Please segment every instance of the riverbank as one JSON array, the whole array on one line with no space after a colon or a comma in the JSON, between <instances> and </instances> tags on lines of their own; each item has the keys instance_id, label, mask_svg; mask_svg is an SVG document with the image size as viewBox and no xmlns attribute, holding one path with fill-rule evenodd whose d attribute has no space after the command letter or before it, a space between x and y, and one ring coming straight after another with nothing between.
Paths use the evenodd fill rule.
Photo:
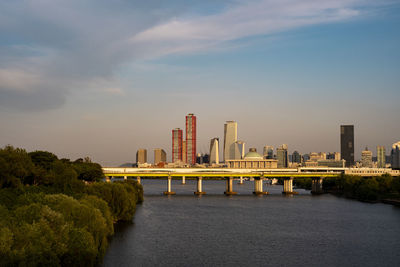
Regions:
<instances>
[{"instance_id":1,"label":"riverbank","mask_svg":"<svg viewBox=\"0 0 400 267\"><path fill-rule=\"evenodd\" d=\"M143 202L143 187L135 181L120 181L112 183L99 182L103 178L100 165L93 163L88 159L71 162L66 159L58 159L53 153L42 151L28 153L24 150L8 146L0 150L0 219L0 266L95 266L101 262L109 243L109 239L114 233L114 223L124 221L132 221L136 208L136 204Z\"/></svg>"}]
</instances>

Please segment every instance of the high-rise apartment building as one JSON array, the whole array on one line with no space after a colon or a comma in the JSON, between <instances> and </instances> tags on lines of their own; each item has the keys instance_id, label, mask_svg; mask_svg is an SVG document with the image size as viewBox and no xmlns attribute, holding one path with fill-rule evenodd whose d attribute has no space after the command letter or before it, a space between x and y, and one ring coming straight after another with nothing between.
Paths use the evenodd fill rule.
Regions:
<instances>
[{"instance_id":1,"label":"high-rise apartment building","mask_svg":"<svg viewBox=\"0 0 400 267\"><path fill-rule=\"evenodd\" d=\"M172 162L182 161L182 137L183 133L181 129L179 128L177 128L172 130Z\"/></svg>"},{"instance_id":2,"label":"high-rise apartment building","mask_svg":"<svg viewBox=\"0 0 400 267\"><path fill-rule=\"evenodd\" d=\"M147 150L145 149L138 149L136 155L136 163L139 164L147 163Z\"/></svg>"},{"instance_id":3,"label":"high-rise apartment building","mask_svg":"<svg viewBox=\"0 0 400 267\"><path fill-rule=\"evenodd\" d=\"M372 151L369 151L367 147L363 152L362 150L361 161L362 167L371 168L372 166Z\"/></svg>"},{"instance_id":4,"label":"high-rise apartment building","mask_svg":"<svg viewBox=\"0 0 400 267\"><path fill-rule=\"evenodd\" d=\"M284 144L277 148L277 152L278 168L287 168L288 166L288 148L286 144Z\"/></svg>"},{"instance_id":5,"label":"high-rise apartment building","mask_svg":"<svg viewBox=\"0 0 400 267\"><path fill-rule=\"evenodd\" d=\"M154 150L154 165L156 165L163 162L165 163L166 161L166 153L163 149L159 148L158 148Z\"/></svg>"},{"instance_id":6,"label":"high-rise apartment building","mask_svg":"<svg viewBox=\"0 0 400 267\"><path fill-rule=\"evenodd\" d=\"M224 146L223 155L224 161L232 159L233 160L238 158L240 156L235 154L238 152L236 151L237 147L235 144L237 141L237 122L233 121L227 121L224 125Z\"/></svg>"},{"instance_id":7,"label":"high-rise apartment building","mask_svg":"<svg viewBox=\"0 0 400 267\"><path fill-rule=\"evenodd\" d=\"M219 138L212 138L210 144L210 150L209 163L212 164L219 164Z\"/></svg>"},{"instance_id":8,"label":"high-rise apartment building","mask_svg":"<svg viewBox=\"0 0 400 267\"><path fill-rule=\"evenodd\" d=\"M183 163L187 163L187 145L186 147L187 142L184 140L182 140L182 161Z\"/></svg>"},{"instance_id":9,"label":"high-rise apartment building","mask_svg":"<svg viewBox=\"0 0 400 267\"><path fill-rule=\"evenodd\" d=\"M400 169L400 141L396 143L395 142L392 146L391 155L391 165L392 169Z\"/></svg>"},{"instance_id":10,"label":"high-rise apartment building","mask_svg":"<svg viewBox=\"0 0 400 267\"><path fill-rule=\"evenodd\" d=\"M341 125L340 129L341 139L341 155L342 159L346 160L346 167L350 167L354 165L354 125Z\"/></svg>"},{"instance_id":11,"label":"high-rise apartment building","mask_svg":"<svg viewBox=\"0 0 400 267\"><path fill-rule=\"evenodd\" d=\"M264 159L272 159L274 158L274 154L273 152L274 148L271 146L266 145L265 147L264 145L263 151L263 155Z\"/></svg>"},{"instance_id":12,"label":"high-rise apartment building","mask_svg":"<svg viewBox=\"0 0 400 267\"><path fill-rule=\"evenodd\" d=\"M384 146L377 146L377 167L380 168L385 168L386 164L386 151Z\"/></svg>"},{"instance_id":13,"label":"high-rise apartment building","mask_svg":"<svg viewBox=\"0 0 400 267\"><path fill-rule=\"evenodd\" d=\"M196 163L196 117L195 115L190 113L186 117L186 147L187 163L191 165L197 164Z\"/></svg>"}]
</instances>

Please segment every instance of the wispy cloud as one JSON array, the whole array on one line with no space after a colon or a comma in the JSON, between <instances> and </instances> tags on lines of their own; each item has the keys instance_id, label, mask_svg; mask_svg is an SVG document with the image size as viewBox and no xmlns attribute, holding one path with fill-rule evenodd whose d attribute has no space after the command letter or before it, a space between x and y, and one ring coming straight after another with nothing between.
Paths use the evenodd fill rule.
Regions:
<instances>
[{"instance_id":1,"label":"wispy cloud","mask_svg":"<svg viewBox=\"0 0 400 267\"><path fill-rule=\"evenodd\" d=\"M300 27L347 20L362 15L361 7L370 5L369 1L355 0L322 0L318 1L312 0L264 0L260 1L242 1L218 14L185 18L175 18L141 32L131 38L132 44L142 49L142 53L155 56L160 56L175 53L185 53L209 49L223 44L230 41L258 35L266 35L289 30Z\"/></svg>"},{"instance_id":2,"label":"wispy cloud","mask_svg":"<svg viewBox=\"0 0 400 267\"><path fill-rule=\"evenodd\" d=\"M377 1L367 0L293 0L231 1L217 13L206 12L216 1L201 2L204 8L203 12L195 12L188 7L192 4L179 1L168 1L168 6L162 1L131 1L119 0L115 1L95 0L84 1L76 0L63 1L59 0L0 1L0 105L13 108L35 110L56 108L62 105L71 91L88 90L95 90L100 93L109 93L121 96L126 89L117 74L123 64L177 53L189 53L219 49L226 46L232 46L231 41L253 36L266 35L306 26L347 20L364 14L366 8L375 6ZM380 1L381 6L386 1Z\"/></svg>"}]
</instances>

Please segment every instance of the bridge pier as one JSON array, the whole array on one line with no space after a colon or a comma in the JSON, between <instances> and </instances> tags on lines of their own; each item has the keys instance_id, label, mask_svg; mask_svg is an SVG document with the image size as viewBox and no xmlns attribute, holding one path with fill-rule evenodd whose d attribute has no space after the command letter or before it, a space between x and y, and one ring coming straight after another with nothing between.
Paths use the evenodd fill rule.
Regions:
<instances>
[{"instance_id":1,"label":"bridge pier","mask_svg":"<svg viewBox=\"0 0 400 267\"><path fill-rule=\"evenodd\" d=\"M140 184L141 184L141 177L139 176L137 176L137 183Z\"/></svg>"},{"instance_id":2,"label":"bridge pier","mask_svg":"<svg viewBox=\"0 0 400 267\"><path fill-rule=\"evenodd\" d=\"M244 183L243 180L244 182L243 177L244 176L240 176L240 179L238 184L241 185L245 184Z\"/></svg>"},{"instance_id":3,"label":"bridge pier","mask_svg":"<svg viewBox=\"0 0 400 267\"><path fill-rule=\"evenodd\" d=\"M253 194L258 195L264 195L268 194L268 192L264 192L263 189L263 180L260 176L260 178L255 178L254 181L254 190Z\"/></svg>"},{"instance_id":4,"label":"bridge pier","mask_svg":"<svg viewBox=\"0 0 400 267\"><path fill-rule=\"evenodd\" d=\"M313 177L312 180L312 188L311 193L314 194L322 194L323 192L323 177Z\"/></svg>"},{"instance_id":5,"label":"bridge pier","mask_svg":"<svg viewBox=\"0 0 400 267\"><path fill-rule=\"evenodd\" d=\"M293 177L285 177L284 180L283 190L282 194L290 195L297 194L299 193L294 191L293 190Z\"/></svg>"},{"instance_id":6,"label":"bridge pier","mask_svg":"<svg viewBox=\"0 0 400 267\"><path fill-rule=\"evenodd\" d=\"M172 191L172 185L171 187L172 177L170 176L168 176L167 183L167 191L164 192L164 195L175 195L176 193Z\"/></svg>"},{"instance_id":7,"label":"bridge pier","mask_svg":"<svg viewBox=\"0 0 400 267\"><path fill-rule=\"evenodd\" d=\"M106 182L111 182L111 178L113 177L110 176L106 176L105 178Z\"/></svg>"},{"instance_id":8,"label":"bridge pier","mask_svg":"<svg viewBox=\"0 0 400 267\"><path fill-rule=\"evenodd\" d=\"M186 184L185 180L185 176L182 176L182 180L181 184L184 185Z\"/></svg>"},{"instance_id":9,"label":"bridge pier","mask_svg":"<svg viewBox=\"0 0 400 267\"><path fill-rule=\"evenodd\" d=\"M205 192L203 192L202 189L202 179L204 178L200 177L197 177L197 191L193 193L197 195L203 195L207 193Z\"/></svg>"},{"instance_id":10,"label":"bridge pier","mask_svg":"<svg viewBox=\"0 0 400 267\"><path fill-rule=\"evenodd\" d=\"M127 176L124 176L124 181L125 181L129 178Z\"/></svg>"},{"instance_id":11,"label":"bridge pier","mask_svg":"<svg viewBox=\"0 0 400 267\"><path fill-rule=\"evenodd\" d=\"M226 195L235 195L238 193L233 191L233 177L228 177L226 181L226 191L223 193Z\"/></svg>"}]
</instances>

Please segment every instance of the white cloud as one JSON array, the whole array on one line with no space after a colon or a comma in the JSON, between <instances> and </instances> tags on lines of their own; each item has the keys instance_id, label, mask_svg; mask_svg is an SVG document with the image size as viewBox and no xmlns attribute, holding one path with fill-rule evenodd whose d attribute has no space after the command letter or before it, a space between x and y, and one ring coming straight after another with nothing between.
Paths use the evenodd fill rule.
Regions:
<instances>
[{"instance_id":1,"label":"white cloud","mask_svg":"<svg viewBox=\"0 0 400 267\"><path fill-rule=\"evenodd\" d=\"M55 108L63 105L70 91L93 90L102 93L118 95L124 95L124 81L117 75L123 66L144 60L176 53L189 53L230 48L237 46L232 41L258 35L267 35L309 25L342 21L362 15L361 11L377 2L370 0L295 0L231 1L218 13L206 15L210 5L216 4L213 0L204 5L203 12L187 12L190 3L157 1L147 4L142 1L123 1L89 0L83 2L79 0L62 1L50 0L22 0L0 2L0 105L21 109L40 109ZM380 1L380 6L388 1ZM178 7L187 4L186 8Z\"/></svg>"},{"instance_id":2,"label":"white cloud","mask_svg":"<svg viewBox=\"0 0 400 267\"><path fill-rule=\"evenodd\" d=\"M187 18L175 18L145 30L133 36L130 40L133 46L141 49L142 53L152 56L160 56L172 53L191 52L212 48L225 42L258 35L267 35L300 27L347 20L358 16L362 14L359 7L363 5L369 5L371 1L355 0L284 0L265 0L261 1L244 1L237 5L227 9L221 13L212 15Z\"/></svg>"}]
</instances>

